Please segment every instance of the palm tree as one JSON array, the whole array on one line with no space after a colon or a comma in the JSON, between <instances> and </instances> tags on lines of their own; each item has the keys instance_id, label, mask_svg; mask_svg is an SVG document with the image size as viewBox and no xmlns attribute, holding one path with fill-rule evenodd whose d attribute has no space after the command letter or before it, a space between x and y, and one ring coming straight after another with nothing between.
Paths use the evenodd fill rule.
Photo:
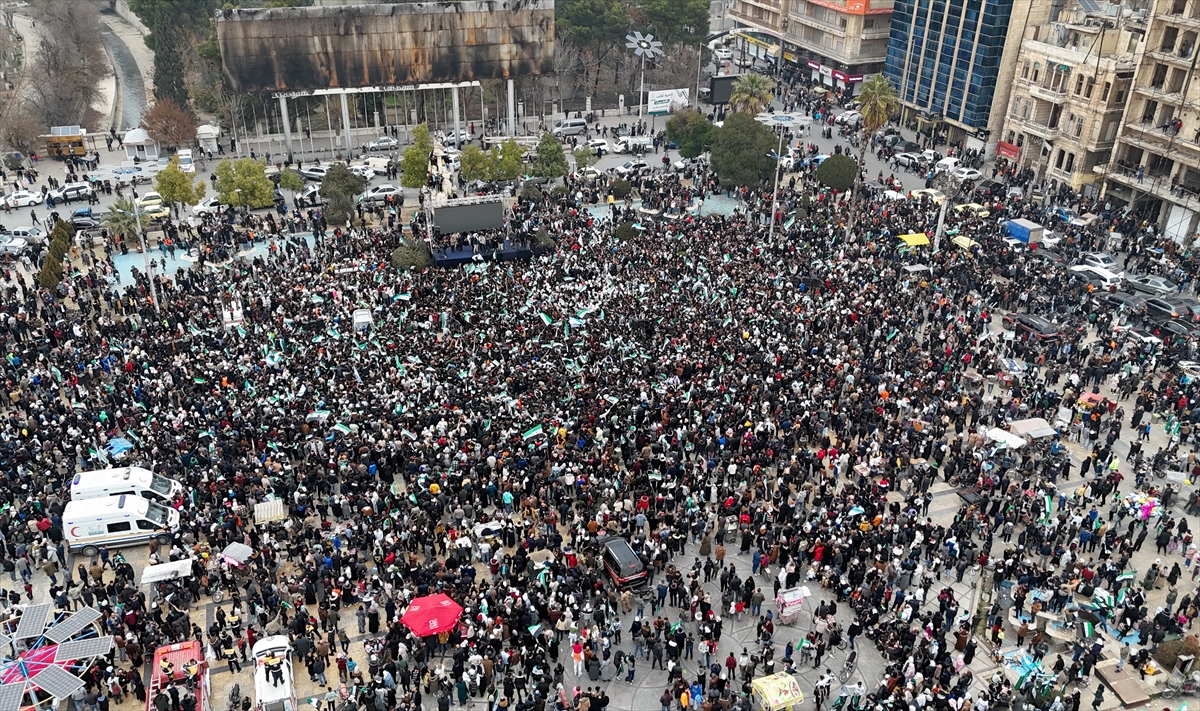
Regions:
<instances>
[{"instance_id":1,"label":"palm tree","mask_svg":"<svg viewBox=\"0 0 1200 711\"><path fill-rule=\"evenodd\" d=\"M875 75L865 82L857 98L861 105L860 111L862 118L860 125L861 132L858 163L851 199L852 206L861 186L866 151L871 137L887 124L892 114L898 112L901 104L893 86L881 75ZM852 208L847 230L853 230L855 211Z\"/></svg>"},{"instance_id":2,"label":"palm tree","mask_svg":"<svg viewBox=\"0 0 1200 711\"><path fill-rule=\"evenodd\" d=\"M732 111L752 114L757 114L768 108L774 97L775 84L773 80L761 74L752 73L740 76L734 83L729 103Z\"/></svg>"},{"instance_id":3,"label":"palm tree","mask_svg":"<svg viewBox=\"0 0 1200 711\"><path fill-rule=\"evenodd\" d=\"M132 198L124 198L115 202L101 218L102 226L113 235L119 235L123 240L129 236L138 237L138 226L135 212L140 210Z\"/></svg>"}]
</instances>

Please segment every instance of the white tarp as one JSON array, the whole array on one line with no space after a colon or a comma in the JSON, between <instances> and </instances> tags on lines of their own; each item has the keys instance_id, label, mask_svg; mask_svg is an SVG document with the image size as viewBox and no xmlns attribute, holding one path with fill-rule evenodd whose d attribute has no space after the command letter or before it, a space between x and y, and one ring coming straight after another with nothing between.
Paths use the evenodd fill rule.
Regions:
<instances>
[{"instance_id":1,"label":"white tarp","mask_svg":"<svg viewBox=\"0 0 1200 711\"><path fill-rule=\"evenodd\" d=\"M1011 432L1019 436L1033 438L1035 439L1054 435L1058 432L1044 419L1040 418L1031 418L1023 420L1015 421L1010 423L1009 428Z\"/></svg>"},{"instance_id":2,"label":"white tarp","mask_svg":"<svg viewBox=\"0 0 1200 711\"><path fill-rule=\"evenodd\" d=\"M992 428L987 433L988 438L1003 446L1013 448L1020 448L1026 444L1025 440L1021 437L1000 428Z\"/></svg>"},{"instance_id":3,"label":"white tarp","mask_svg":"<svg viewBox=\"0 0 1200 711\"><path fill-rule=\"evenodd\" d=\"M256 504L254 511L255 522L260 524L284 519L287 514L287 509L282 500L276 500Z\"/></svg>"},{"instance_id":4,"label":"white tarp","mask_svg":"<svg viewBox=\"0 0 1200 711\"><path fill-rule=\"evenodd\" d=\"M162 582L191 576L193 559L189 558L183 560L147 566L143 569L141 580L142 585Z\"/></svg>"}]
</instances>

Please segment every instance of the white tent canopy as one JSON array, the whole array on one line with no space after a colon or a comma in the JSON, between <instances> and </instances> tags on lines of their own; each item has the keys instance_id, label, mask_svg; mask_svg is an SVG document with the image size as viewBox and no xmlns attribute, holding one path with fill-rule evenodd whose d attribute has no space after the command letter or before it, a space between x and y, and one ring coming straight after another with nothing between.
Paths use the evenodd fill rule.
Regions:
<instances>
[{"instance_id":1,"label":"white tent canopy","mask_svg":"<svg viewBox=\"0 0 1200 711\"><path fill-rule=\"evenodd\" d=\"M1009 427L1011 432L1017 435L1035 439L1054 435L1058 433L1045 419L1039 418L1031 418L1012 422Z\"/></svg>"},{"instance_id":2,"label":"white tent canopy","mask_svg":"<svg viewBox=\"0 0 1200 711\"><path fill-rule=\"evenodd\" d=\"M1016 449L1024 446L1026 442L1024 439L1008 431L998 428L992 428L987 433L988 438L1002 446Z\"/></svg>"},{"instance_id":3,"label":"white tent canopy","mask_svg":"<svg viewBox=\"0 0 1200 711\"><path fill-rule=\"evenodd\" d=\"M287 508L282 500L276 500L259 503L255 505L254 516L256 523L263 523L280 520L286 518L287 512Z\"/></svg>"},{"instance_id":4,"label":"white tent canopy","mask_svg":"<svg viewBox=\"0 0 1200 711\"><path fill-rule=\"evenodd\" d=\"M193 558L189 558L183 560L153 565L144 568L141 579L141 585L163 582L192 576L192 570Z\"/></svg>"}]
</instances>

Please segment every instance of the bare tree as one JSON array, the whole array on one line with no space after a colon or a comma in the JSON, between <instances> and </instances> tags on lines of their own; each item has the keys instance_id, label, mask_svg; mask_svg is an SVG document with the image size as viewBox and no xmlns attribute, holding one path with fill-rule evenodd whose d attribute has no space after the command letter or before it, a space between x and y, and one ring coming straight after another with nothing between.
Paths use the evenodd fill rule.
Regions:
<instances>
[{"instance_id":1,"label":"bare tree","mask_svg":"<svg viewBox=\"0 0 1200 711\"><path fill-rule=\"evenodd\" d=\"M78 124L89 106L102 96L96 82L110 73L106 55L94 36L99 20L94 7L89 3L64 3L47 0L37 5L37 14L41 25L36 48L28 73L29 78L25 93L31 118L46 126Z\"/></svg>"},{"instance_id":2,"label":"bare tree","mask_svg":"<svg viewBox=\"0 0 1200 711\"><path fill-rule=\"evenodd\" d=\"M160 99L150 108L143 113L140 124L154 140L168 148L175 148L190 145L194 142L197 124L195 119L188 110L169 99Z\"/></svg>"}]
</instances>

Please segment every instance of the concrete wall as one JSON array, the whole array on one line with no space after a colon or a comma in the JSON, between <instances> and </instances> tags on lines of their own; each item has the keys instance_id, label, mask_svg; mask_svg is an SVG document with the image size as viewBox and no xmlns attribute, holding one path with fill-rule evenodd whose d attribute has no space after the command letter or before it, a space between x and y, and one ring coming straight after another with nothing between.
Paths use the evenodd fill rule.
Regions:
<instances>
[{"instance_id":1,"label":"concrete wall","mask_svg":"<svg viewBox=\"0 0 1200 711\"><path fill-rule=\"evenodd\" d=\"M232 91L299 91L316 89L391 86L506 78L553 72L554 36L553 0L469 0L462 2L441 2L325 7L218 10L217 28L226 78Z\"/></svg>"},{"instance_id":2,"label":"concrete wall","mask_svg":"<svg viewBox=\"0 0 1200 711\"><path fill-rule=\"evenodd\" d=\"M127 0L114 0L113 4L113 8L116 14L134 26L142 36L146 36L150 34L149 30L129 7Z\"/></svg>"}]
</instances>

